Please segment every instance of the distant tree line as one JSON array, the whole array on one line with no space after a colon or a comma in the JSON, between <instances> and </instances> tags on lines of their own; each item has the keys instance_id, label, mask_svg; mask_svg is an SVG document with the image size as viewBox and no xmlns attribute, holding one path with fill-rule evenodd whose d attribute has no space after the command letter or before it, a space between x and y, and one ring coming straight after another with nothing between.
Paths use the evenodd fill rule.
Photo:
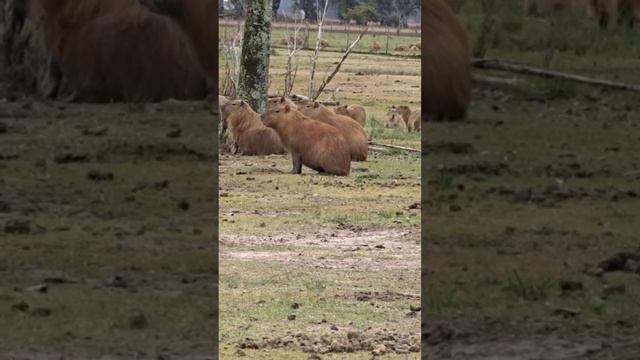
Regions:
<instances>
[{"instance_id":1,"label":"distant tree line","mask_svg":"<svg viewBox=\"0 0 640 360\"><path fill-rule=\"evenodd\" d=\"M343 20L348 21L352 20L359 24L364 24L369 21L380 22L383 26L406 27L408 18L420 10L421 0L330 0L330 5L337 5L338 17ZM323 0L293 0L293 10L303 10L307 20L314 20L317 18L316 5L316 1L319 1L321 8L325 1ZM243 15L245 7L243 3L247 0L228 0L233 6L233 12L239 16ZM272 0L272 6L273 14L277 14L280 8L281 0Z\"/></svg>"}]
</instances>

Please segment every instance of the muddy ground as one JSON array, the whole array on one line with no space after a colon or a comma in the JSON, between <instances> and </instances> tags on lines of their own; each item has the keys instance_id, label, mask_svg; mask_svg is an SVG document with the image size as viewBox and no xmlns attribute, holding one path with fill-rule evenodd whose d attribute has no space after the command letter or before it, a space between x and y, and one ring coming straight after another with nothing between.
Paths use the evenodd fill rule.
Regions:
<instances>
[{"instance_id":1,"label":"muddy ground","mask_svg":"<svg viewBox=\"0 0 640 360\"><path fill-rule=\"evenodd\" d=\"M214 235L217 231L215 222L216 124L203 103L115 104L98 105L45 102L11 95L11 101L0 97L0 306L0 359L211 359L214 349L213 338L216 325L212 293L216 285Z\"/></svg>"},{"instance_id":2,"label":"muddy ground","mask_svg":"<svg viewBox=\"0 0 640 360\"><path fill-rule=\"evenodd\" d=\"M429 175L423 179L428 194L423 213L428 228L422 272L427 322L423 352L430 359L634 359L639 355L640 277L637 266L640 223L640 130L640 96L635 93L601 89L554 80L530 78L495 72L477 71L480 75L521 79L516 85L476 83L470 117L465 123L442 123L425 125L424 163ZM640 84L636 44L624 49L613 46L633 36L620 28L598 34L596 27L579 28L575 19L546 44L558 45L558 50L551 55L550 69ZM520 29L513 13L500 15L487 55L540 67L550 53L536 47L548 32L543 19L520 19ZM463 13L463 18L477 30L482 19L471 5Z\"/></svg>"}]
</instances>

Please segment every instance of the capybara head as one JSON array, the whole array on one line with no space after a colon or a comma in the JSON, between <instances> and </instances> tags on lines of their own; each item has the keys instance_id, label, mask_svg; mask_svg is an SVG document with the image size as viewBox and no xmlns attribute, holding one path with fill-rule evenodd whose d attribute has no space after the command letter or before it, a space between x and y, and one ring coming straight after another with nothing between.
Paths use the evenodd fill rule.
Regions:
<instances>
[{"instance_id":1,"label":"capybara head","mask_svg":"<svg viewBox=\"0 0 640 360\"><path fill-rule=\"evenodd\" d=\"M406 129L406 125L405 121L402 116L397 110L395 107L390 108L387 113L387 117L385 125L386 128L397 128Z\"/></svg>"},{"instance_id":2,"label":"capybara head","mask_svg":"<svg viewBox=\"0 0 640 360\"><path fill-rule=\"evenodd\" d=\"M220 115L222 120L225 125L230 115L237 111L250 109L250 105L243 100L230 100L221 106L220 111Z\"/></svg>"},{"instance_id":3,"label":"capybara head","mask_svg":"<svg viewBox=\"0 0 640 360\"><path fill-rule=\"evenodd\" d=\"M349 116L351 116L350 115L347 109L349 107L346 105L341 105L343 106L339 106L334 109L335 113L340 115Z\"/></svg>"},{"instance_id":4,"label":"capybara head","mask_svg":"<svg viewBox=\"0 0 640 360\"><path fill-rule=\"evenodd\" d=\"M282 126L290 122L301 121L302 118L298 116L292 116L296 110L287 104L283 105L275 106L270 108L264 113L261 115L261 119L264 125L268 127L276 129L280 126Z\"/></svg>"},{"instance_id":5,"label":"capybara head","mask_svg":"<svg viewBox=\"0 0 640 360\"><path fill-rule=\"evenodd\" d=\"M311 118L315 118L319 116L323 112L328 111L332 111L318 102L309 100L303 100L298 108L300 112L306 116Z\"/></svg>"},{"instance_id":6,"label":"capybara head","mask_svg":"<svg viewBox=\"0 0 640 360\"><path fill-rule=\"evenodd\" d=\"M275 97L273 98L269 98L267 104L267 109L269 109L275 107L275 106L288 105L292 108L297 109L297 105L289 98L285 97Z\"/></svg>"}]
</instances>

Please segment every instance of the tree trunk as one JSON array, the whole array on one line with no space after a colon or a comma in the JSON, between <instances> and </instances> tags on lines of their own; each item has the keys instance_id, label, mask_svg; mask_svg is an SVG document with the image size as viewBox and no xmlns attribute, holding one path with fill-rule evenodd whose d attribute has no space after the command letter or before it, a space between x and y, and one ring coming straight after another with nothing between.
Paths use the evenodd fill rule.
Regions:
<instances>
[{"instance_id":1,"label":"tree trunk","mask_svg":"<svg viewBox=\"0 0 640 360\"><path fill-rule=\"evenodd\" d=\"M246 14L238 89L238 96L248 102L255 111L262 112L266 109L267 96L269 79L269 49L271 24L272 0L246 0Z\"/></svg>"}]
</instances>

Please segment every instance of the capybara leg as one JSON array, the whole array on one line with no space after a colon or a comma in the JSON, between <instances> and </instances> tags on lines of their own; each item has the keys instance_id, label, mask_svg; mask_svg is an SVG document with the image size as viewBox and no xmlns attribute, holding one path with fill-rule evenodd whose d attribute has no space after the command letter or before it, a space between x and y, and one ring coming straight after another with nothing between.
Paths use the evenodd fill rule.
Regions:
<instances>
[{"instance_id":1,"label":"capybara leg","mask_svg":"<svg viewBox=\"0 0 640 360\"><path fill-rule=\"evenodd\" d=\"M57 97L61 85L62 79L62 74L60 69L50 56L47 61L46 70L44 75L40 82L40 88L41 92L46 99L51 99Z\"/></svg>"},{"instance_id":2,"label":"capybara leg","mask_svg":"<svg viewBox=\"0 0 640 360\"><path fill-rule=\"evenodd\" d=\"M231 146L231 150L232 154L237 155L241 152L240 151L238 144L236 142L232 142Z\"/></svg>"},{"instance_id":3,"label":"capybara leg","mask_svg":"<svg viewBox=\"0 0 640 360\"><path fill-rule=\"evenodd\" d=\"M292 174L301 174L302 172L302 162L301 157L300 155L292 154L292 157L293 167L291 171Z\"/></svg>"}]
</instances>

